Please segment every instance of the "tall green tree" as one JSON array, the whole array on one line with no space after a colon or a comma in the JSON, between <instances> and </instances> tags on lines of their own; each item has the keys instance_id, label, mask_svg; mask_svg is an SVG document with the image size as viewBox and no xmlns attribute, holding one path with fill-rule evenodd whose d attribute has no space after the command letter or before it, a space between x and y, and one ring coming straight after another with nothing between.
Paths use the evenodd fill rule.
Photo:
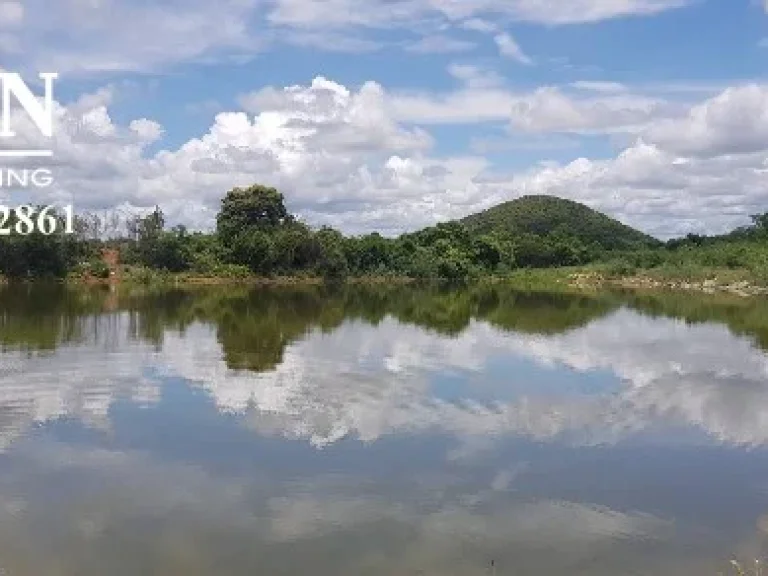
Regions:
<instances>
[{"instance_id":1,"label":"tall green tree","mask_svg":"<svg viewBox=\"0 0 768 576\"><path fill-rule=\"evenodd\" d=\"M223 199L221 205L221 209L217 217L217 232L224 246L232 247L239 235L254 228L266 232L293 221L285 206L283 195L274 188L258 185L254 185L248 188L235 188L229 191Z\"/></svg>"}]
</instances>

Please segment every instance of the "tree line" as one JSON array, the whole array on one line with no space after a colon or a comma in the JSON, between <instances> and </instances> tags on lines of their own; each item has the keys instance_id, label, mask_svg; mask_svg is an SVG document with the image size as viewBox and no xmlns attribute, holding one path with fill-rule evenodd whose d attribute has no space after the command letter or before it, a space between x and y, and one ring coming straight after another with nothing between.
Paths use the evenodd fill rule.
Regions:
<instances>
[{"instance_id":1,"label":"tree line","mask_svg":"<svg viewBox=\"0 0 768 576\"><path fill-rule=\"evenodd\" d=\"M736 266L749 261L743 254L768 241L768 215L754 217L753 224L721 237L690 236L627 251L613 250L595 242L587 241L560 226L535 233L493 227L478 232L459 222L448 222L390 239L376 233L349 237L330 227L312 228L287 211L283 195L274 188L256 185L230 190L221 201L214 232L192 232L183 226L167 227L164 214L159 207L148 215L133 215L122 219L122 227L92 213L75 217L75 235L58 233L47 236L38 233L0 237L0 273L9 278L56 277L85 273L104 277L110 273L100 255L104 248L118 249L123 265L143 269L211 276L320 276L331 280L354 276L401 276L415 278L463 279L487 275L503 275L519 268L541 268L582 265L602 261L624 261L628 267L652 267L681 258L696 258L704 249L716 265Z\"/></svg>"}]
</instances>

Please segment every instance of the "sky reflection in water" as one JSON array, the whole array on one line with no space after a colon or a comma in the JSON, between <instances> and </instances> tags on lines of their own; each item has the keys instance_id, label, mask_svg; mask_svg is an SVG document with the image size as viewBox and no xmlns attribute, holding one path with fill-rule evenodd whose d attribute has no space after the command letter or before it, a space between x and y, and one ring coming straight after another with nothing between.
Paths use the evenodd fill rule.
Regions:
<instances>
[{"instance_id":1,"label":"sky reflection in water","mask_svg":"<svg viewBox=\"0 0 768 576\"><path fill-rule=\"evenodd\" d=\"M613 296L580 297L519 295L498 289L443 291L260 292L240 289L148 294L74 294L58 289L45 294L46 310L33 308L42 295L10 288L0 293L4 352L0 358L0 563L9 575L178 573L275 574L486 574L493 558L499 574L715 574L733 553L750 558L762 554L764 515L768 510L768 357L763 350L762 304L714 300L682 305L680 299Z\"/></svg>"}]
</instances>

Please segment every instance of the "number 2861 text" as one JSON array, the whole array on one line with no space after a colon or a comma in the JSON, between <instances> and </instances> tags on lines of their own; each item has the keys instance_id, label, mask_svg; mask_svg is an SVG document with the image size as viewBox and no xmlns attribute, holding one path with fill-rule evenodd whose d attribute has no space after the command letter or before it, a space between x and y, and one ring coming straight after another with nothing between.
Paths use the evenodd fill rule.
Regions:
<instances>
[{"instance_id":1,"label":"number 2861 text","mask_svg":"<svg viewBox=\"0 0 768 576\"><path fill-rule=\"evenodd\" d=\"M28 235L35 233L46 235L51 235L57 232L68 234L74 233L74 221L73 207L69 205L59 207L52 205L40 207L28 205L22 205L14 207L0 205L0 236L8 236L13 234Z\"/></svg>"}]
</instances>

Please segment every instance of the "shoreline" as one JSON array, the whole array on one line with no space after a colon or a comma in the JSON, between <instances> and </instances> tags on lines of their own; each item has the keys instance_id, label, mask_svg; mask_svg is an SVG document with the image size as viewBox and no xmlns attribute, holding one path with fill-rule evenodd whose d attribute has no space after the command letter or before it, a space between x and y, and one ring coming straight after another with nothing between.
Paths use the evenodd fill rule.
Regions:
<instances>
[{"instance_id":1,"label":"shoreline","mask_svg":"<svg viewBox=\"0 0 768 576\"><path fill-rule=\"evenodd\" d=\"M570 285L579 288L592 288L605 286L636 291L657 290L684 292L695 292L706 294L726 293L743 297L759 296L768 294L768 287L759 285L747 280L721 280L716 277L703 280L695 280L683 278L660 278L647 274L642 274L614 277L601 275L597 273L582 273L574 273L570 278Z\"/></svg>"},{"instance_id":2,"label":"shoreline","mask_svg":"<svg viewBox=\"0 0 768 576\"><path fill-rule=\"evenodd\" d=\"M69 277L60 281L70 285L105 286L128 285L171 285L204 286L247 285L260 286L317 286L329 283L323 278L318 276L278 276L274 277L252 276L238 277L216 276L201 276L182 274L165 274L159 272L149 278L145 278L128 276L104 278L86 277ZM351 277L339 281L340 284L360 284L371 285L392 284L401 285L415 283L417 279L405 277L366 276L364 277ZM3 283L9 283L5 279Z\"/></svg>"},{"instance_id":3,"label":"shoreline","mask_svg":"<svg viewBox=\"0 0 768 576\"><path fill-rule=\"evenodd\" d=\"M652 269L633 274L610 274L598 268L573 267L569 268L534 269L518 270L507 275L483 276L465 280L470 284L505 284L517 289L533 291L563 290L585 292L603 289L622 289L635 291L658 290L684 292L696 292L704 294L726 293L743 297L768 295L768 286L756 283L747 270L728 270L703 273L696 279L684 276L664 275ZM72 276L61 279L29 279L19 281L23 283L52 281L77 286L159 285L174 286L215 286L238 285L263 286L319 286L327 284L358 285L403 285L447 282L440 279L423 279L401 276L373 276L351 277L329 282L319 276L277 276L273 277L253 276L236 277L183 274L173 274L154 271L145 276L130 274L100 278L89 276ZM0 276L0 285L13 282Z\"/></svg>"}]
</instances>

